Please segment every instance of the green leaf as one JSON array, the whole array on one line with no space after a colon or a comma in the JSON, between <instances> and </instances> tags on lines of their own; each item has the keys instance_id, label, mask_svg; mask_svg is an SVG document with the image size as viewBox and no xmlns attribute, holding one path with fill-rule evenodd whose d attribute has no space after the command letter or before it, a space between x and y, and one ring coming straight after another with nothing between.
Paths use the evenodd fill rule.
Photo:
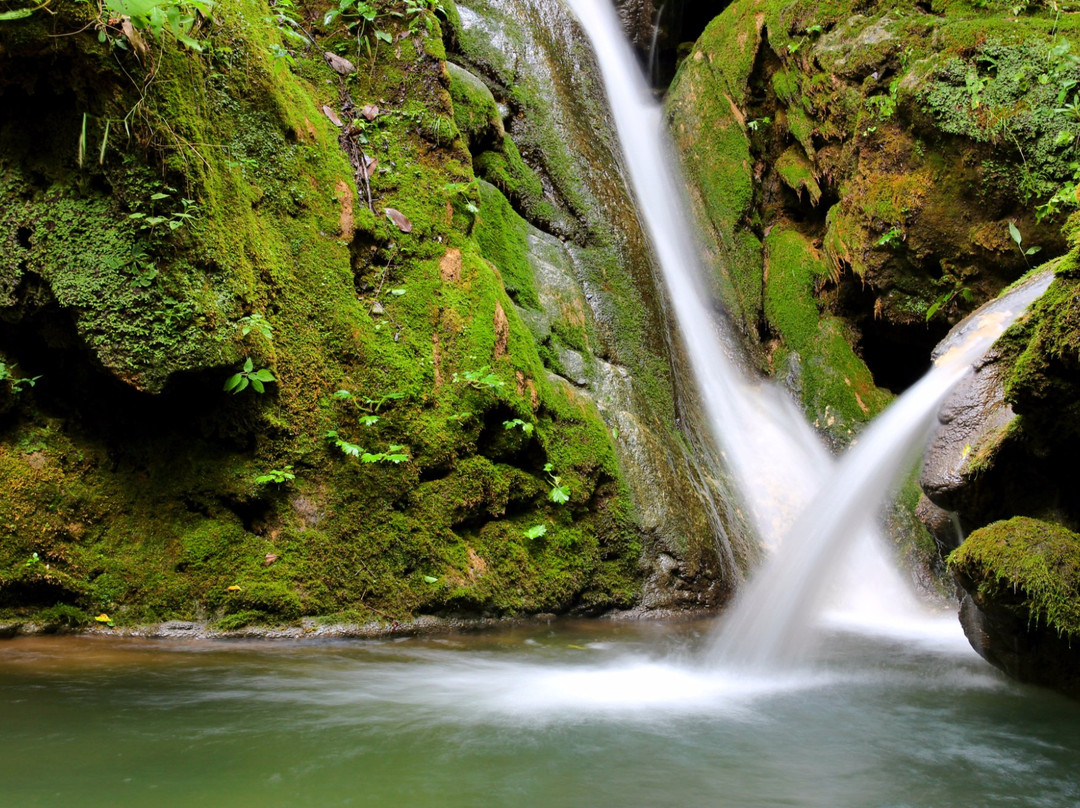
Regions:
<instances>
[{"instance_id":1,"label":"green leaf","mask_svg":"<svg viewBox=\"0 0 1080 808\"><path fill-rule=\"evenodd\" d=\"M239 373L227 378L223 389L227 392L238 386L245 378Z\"/></svg>"},{"instance_id":2,"label":"green leaf","mask_svg":"<svg viewBox=\"0 0 1080 808\"><path fill-rule=\"evenodd\" d=\"M256 372L253 378L263 382L274 382L276 380L272 373L269 369L263 368Z\"/></svg>"},{"instance_id":3,"label":"green leaf","mask_svg":"<svg viewBox=\"0 0 1080 808\"><path fill-rule=\"evenodd\" d=\"M20 9L4 12L0 12L0 21L7 21L25 18L31 15L36 9L32 8L30 9Z\"/></svg>"},{"instance_id":4,"label":"green leaf","mask_svg":"<svg viewBox=\"0 0 1080 808\"><path fill-rule=\"evenodd\" d=\"M438 582L438 578L436 577L426 575L422 577L424 581L429 584L434 584Z\"/></svg>"},{"instance_id":5,"label":"green leaf","mask_svg":"<svg viewBox=\"0 0 1080 808\"><path fill-rule=\"evenodd\" d=\"M265 393L265 388L262 381L255 377L250 377L250 383L252 387L256 392L261 394Z\"/></svg>"},{"instance_id":6,"label":"green leaf","mask_svg":"<svg viewBox=\"0 0 1080 808\"><path fill-rule=\"evenodd\" d=\"M1041 246L1034 246L1025 251L1025 255L1033 255L1037 253L1041 250Z\"/></svg>"},{"instance_id":7,"label":"green leaf","mask_svg":"<svg viewBox=\"0 0 1080 808\"><path fill-rule=\"evenodd\" d=\"M375 30L375 35L377 39L387 43L392 43L392 36L387 32L379 30Z\"/></svg>"},{"instance_id":8,"label":"green leaf","mask_svg":"<svg viewBox=\"0 0 1080 808\"><path fill-rule=\"evenodd\" d=\"M166 199L170 198L170 194L166 193L159 192L150 196L150 200L159 200Z\"/></svg>"},{"instance_id":9,"label":"green leaf","mask_svg":"<svg viewBox=\"0 0 1080 808\"><path fill-rule=\"evenodd\" d=\"M533 526L524 531L524 536L530 540L539 538L547 534L547 526L543 524L539 524L534 526Z\"/></svg>"},{"instance_id":10,"label":"green leaf","mask_svg":"<svg viewBox=\"0 0 1080 808\"><path fill-rule=\"evenodd\" d=\"M1014 223L1010 221L1008 224L1008 229L1011 237L1019 248L1022 244L1022 237L1020 232L1017 228Z\"/></svg>"},{"instance_id":11,"label":"green leaf","mask_svg":"<svg viewBox=\"0 0 1080 808\"><path fill-rule=\"evenodd\" d=\"M407 290L403 288L395 289L390 290L390 293L395 296L401 296L405 295Z\"/></svg>"},{"instance_id":12,"label":"green leaf","mask_svg":"<svg viewBox=\"0 0 1080 808\"><path fill-rule=\"evenodd\" d=\"M569 501L570 497L569 492L567 487L562 485L554 485L549 493L549 500L557 504L564 504Z\"/></svg>"},{"instance_id":13,"label":"green leaf","mask_svg":"<svg viewBox=\"0 0 1080 808\"><path fill-rule=\"evenodd\" d=\"M332 398L342 400L351 398L352 394L347 390L341 389L332 394Z\"/></svg>"}]
</instances>

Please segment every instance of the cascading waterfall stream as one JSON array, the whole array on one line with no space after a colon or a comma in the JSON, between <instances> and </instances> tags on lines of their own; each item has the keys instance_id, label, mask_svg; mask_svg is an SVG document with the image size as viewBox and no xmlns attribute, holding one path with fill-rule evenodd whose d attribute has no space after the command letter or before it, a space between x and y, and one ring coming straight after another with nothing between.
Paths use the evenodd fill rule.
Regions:
<instances>
[{"instance_id":1,"label":"cascading waterfall stream","mask_svg":"<svg viewBox=\"0 0 1080 808\"><path fill-rule=\"evenodd\" d=\"M664 278L672 310L716 440L737 481L759 537L773 553L770 561L736 602L714 647L724 662L761 667L794 662L805 652L809 631L831 591L839 559L862 557L859 578L872 577L892 608L910 608L912 601L875 542L874 518L888 494L922 449L940 402L1015 317L1047 287L1049 278L1029 283L1001 305L962 329L970 338L939 359L936 367L866 431L837 467L811 427L784 393L770 384L748 379L739 366L733 338L723 332L710 310L705 278L672 150L663 131L660 106L653 100L611 4L598 0L565 0L585 29L596 54L632 188Z\"/></svg>"}]
</instances>

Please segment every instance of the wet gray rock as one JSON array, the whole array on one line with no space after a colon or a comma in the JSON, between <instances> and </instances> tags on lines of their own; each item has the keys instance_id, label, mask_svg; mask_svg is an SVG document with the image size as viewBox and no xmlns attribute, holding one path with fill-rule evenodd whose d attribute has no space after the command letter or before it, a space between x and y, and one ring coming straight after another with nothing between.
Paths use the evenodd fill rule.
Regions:
<instances>
[{"instance_id":1,"label":"wet gray rock","mask_svg":"<svg viewBox=\"0 0 1080 808\"><path fill-rule=\"evenodd\" d=\"M946 510L963 511L969 508L978 494L975 478L980 470L991 462L1016 415L1004 399L1004 377L1006 370L997 352L992 351L977 365L973 374L959 384L943 405L938 415L939 425L925 454L920 482L925 493L934 504Z\"/></svg>"}]
</instances>

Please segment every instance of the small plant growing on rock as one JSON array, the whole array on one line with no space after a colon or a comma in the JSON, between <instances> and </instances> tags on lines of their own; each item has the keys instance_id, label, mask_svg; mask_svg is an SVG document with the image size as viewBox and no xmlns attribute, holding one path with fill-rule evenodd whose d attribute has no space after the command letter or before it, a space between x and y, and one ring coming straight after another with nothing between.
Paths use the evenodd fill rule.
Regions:
<instances>
[{"instance_id":1,"label":"small plant growing on rock","mask_svg":"<svg viewBox=\"0 0 1080 808\"><path fill-rule=\"evenodd\" d=\"M531 436L534 431L534 425L530 423L526 422L519 418L502 422L505 430L511 430L516 427L520 427L523 433L527 436Z\"/></svg>"},{"instance_id":2,"label":"small plant growing on rock","mask_svg":"<svg viewBox=\"0 0 1080 808\"><path fill-rule=\"evenodd\" d=\"M241 336L245 337L254 331L267 339L272 339L272 325L260 314L256 313L241 318L238 322L240 329Z\"/></svg>"},{"instance_id":3,"label":"small plant growing on rock","mask_svg":"<svg viewBox=\"0 0 1080 808\"><path fill-rule=\"evenodd\" d=\"M0 360L0 382L7 382L12 393L17 394L27 387L33 388L42 376L26 377L17 377L13 375L14 365L10 366Z\"/></svg>"},{"instance_id":4,"label":"small plant growing on rock","mask_svg":"<svg viewBox=\"0 0 1080 808\"><path fill-rule=\"evenodd\" d=\"M255 370L253 361L249 356L245 361L241 370L226 380L224 390L235 395L241 392L250 385L256 392L261 394L265 392L265 384L277 381L270 370L266 368Z\"/></svg>"},{"instance_id":5,"label":"small plant growing on rock","mask_svg":"<svg viewBox=\"0 0 1080 808\"><path fill-rule=\"evenodd\" d=\"M273 469L255 478L255 482L260 485L269 484L280 485L295 480L295 475L292 471L293 465L286 465L281 469Z\"/></svg>"},{"instance_id":6,"label":"small plant growing on rock","mask_svg":"<svg viewBox=\"0 0 1080 808\"><path fill-rule=\"evenodd\" d=\"M527 539L534 540L547 534L547 527L543 524L539 524L531 527L524 531L523 534Z\"/></svg>"},{"instance_id":7,"label":"small plant growing on rock","mask_svg":"<svg viewBox=\"0 0 1080 808\"><path fill-rule=\"evenodd\" d=\"M554 474L554 467L552 463L548 463L544 465L544 470L552 487L548 494L548 499L552 502L558 504L564 504L569 501L570 495L568 486L564 484L561 477Z\"/></svg>"}]
</instances>

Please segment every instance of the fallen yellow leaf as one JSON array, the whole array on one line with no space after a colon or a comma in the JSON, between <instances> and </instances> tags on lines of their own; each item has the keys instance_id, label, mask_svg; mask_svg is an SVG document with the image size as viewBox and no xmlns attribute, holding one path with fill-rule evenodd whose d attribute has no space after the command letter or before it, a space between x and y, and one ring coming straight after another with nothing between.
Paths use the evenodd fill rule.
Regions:
<instances>
[{"instance_id":1,"label":"fallen yellow leaf","mask_svg":"<svg viewBox=\"0 0 1080 808\"><path fill-rule=\"evenodd\" d=\"M237 585L232 585L228 587L227 586L227 591L233 592L242 591L242 587L241 587Z\"/></svg>"},{"instance_id":2,"label":"fallen yellow leaf","mask_svg":"<svg viewBox=\"0 0 1080 808\"><path fill-rule=\"evenodd\" d=\"M93 619L100 623L106 623L111 624L111 619L106 613L101 613Z\"/></svg>"}]
</instances>

